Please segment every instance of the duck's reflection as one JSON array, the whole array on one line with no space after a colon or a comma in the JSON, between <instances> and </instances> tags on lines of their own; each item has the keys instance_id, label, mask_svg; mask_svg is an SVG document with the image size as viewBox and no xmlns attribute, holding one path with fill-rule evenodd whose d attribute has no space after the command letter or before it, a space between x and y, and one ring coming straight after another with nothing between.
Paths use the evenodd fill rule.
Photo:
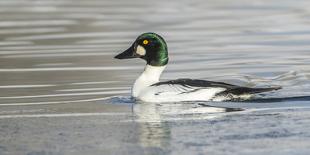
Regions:
<instances>
[{"instance_id":1,"label":"duck's reflection","mask_svg":"<svg viewBox=\"0 0 310 155\"><path fill-rule=\"evenodd\" d=\"M140 135L139 138L140 144L144 147L157 147L161 148L169 146L169 141L171 133L170 134L170 129L167 122L164 121L163 115L160 114L160 110L161 106L160 104L152 104L138 103L134 105L133 111L136 116L136 121L138 121L140 125L139 131Z\"/></svg>"},{"instance_id":2,"label":"duck's reflection","mask_svg":"<svg viewBox=\"0 0 310 155\"><path fill-rule=\"evenodd\" d=\"M140 126L139 131L140 135L139 139L142 146L145 147L155 147L164 148L169 146L170 141L172 134L173 128L173 124L183 121L194 121L200 119L209 119L221 116L220 113L223 113L233 111L233 109L206 106L206 105L199 103L166 103L162 104L150 103L143 103L139 102L135 104L134 103L133 112L135 116L135 121L139 122Z\"/></svg>"}]
</instances>

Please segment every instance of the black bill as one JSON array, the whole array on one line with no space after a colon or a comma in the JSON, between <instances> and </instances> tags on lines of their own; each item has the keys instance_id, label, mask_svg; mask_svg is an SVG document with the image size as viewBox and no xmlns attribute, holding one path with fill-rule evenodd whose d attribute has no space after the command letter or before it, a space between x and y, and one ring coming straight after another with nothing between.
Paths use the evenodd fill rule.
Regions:
<instances>
[{"instance_id":1,"label":"black bill","mask_svg":"<svg viewBox=\"0 0 310 155\"><path fill-rule=\"evenodd\" d=\"M134 45L132 45L132 46L123 52L115 56L114 58L119 59L124 59L137 58L140 56L136 54L134 50Z\"/></svg>"}]
</instances>

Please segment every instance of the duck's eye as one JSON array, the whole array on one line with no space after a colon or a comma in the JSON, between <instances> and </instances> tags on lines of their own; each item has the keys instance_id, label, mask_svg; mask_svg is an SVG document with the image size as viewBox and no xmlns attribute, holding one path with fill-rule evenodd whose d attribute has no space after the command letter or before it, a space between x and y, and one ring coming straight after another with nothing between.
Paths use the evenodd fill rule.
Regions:
<instances>
[{"instance_id":1,"label":"duck's eye","mask_svg":"<svg viewBox=\"0 0 310 155\"><path fill-rule=\"evenodd\" d=\"M150 42L147 40L143 40L143 44L146 45Z\"/></svg>"}]
</instances>

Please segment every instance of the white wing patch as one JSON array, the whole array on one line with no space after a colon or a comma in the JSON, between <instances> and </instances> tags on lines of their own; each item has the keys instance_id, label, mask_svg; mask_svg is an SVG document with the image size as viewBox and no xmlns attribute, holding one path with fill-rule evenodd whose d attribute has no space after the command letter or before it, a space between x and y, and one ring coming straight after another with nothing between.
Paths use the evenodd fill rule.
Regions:
<instances>
[{"instance_id":1,"label":"white wing patch","mask_svg":"<svg viewBox=\"0 0 310 155\"><path fill-rule=\"evenodd\" d=\"M144 56L146 53L146 52L145 48L139 45L138 45L136 49L136 53L140 55L140 56Z\"/></svg>"},{"instance_id":2,"label":"white wing patch","mask_svg":"<svg viewBox=\"0 0 310 155\"><path fill-rule=\"evenodd\" d=\"M212 100L214 96L218 93L226 90L225 88L215 87L204 88L198 87L193 87L185 85L177 85L179 84L170 85L165 85L153 86L146 88L140 95L139 93L138 99L148 102L170 102L191 101L208 101Z\"/></svg>"}]
</instances>

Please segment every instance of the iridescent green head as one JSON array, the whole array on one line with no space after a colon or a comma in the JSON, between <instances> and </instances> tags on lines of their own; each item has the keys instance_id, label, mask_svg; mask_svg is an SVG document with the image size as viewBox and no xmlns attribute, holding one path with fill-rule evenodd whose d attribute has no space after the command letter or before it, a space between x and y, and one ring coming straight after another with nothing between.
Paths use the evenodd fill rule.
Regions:
<instances>
[{"instance_id":1,"label":"iridescent green head","mask_svg":"<svg viewBox=\"0 0 310 155\"><path fill-rule=\"evenodd\" d=\"M118 59L141 58L145 60L146 60L147 64L153 66L163 66L167 64L168 62L168 51L166 43L162 37L155 33L148 32L143 34L138 37L132 45L132 46L122 53L114 57Z\"/></svg>"}]
</instances>

